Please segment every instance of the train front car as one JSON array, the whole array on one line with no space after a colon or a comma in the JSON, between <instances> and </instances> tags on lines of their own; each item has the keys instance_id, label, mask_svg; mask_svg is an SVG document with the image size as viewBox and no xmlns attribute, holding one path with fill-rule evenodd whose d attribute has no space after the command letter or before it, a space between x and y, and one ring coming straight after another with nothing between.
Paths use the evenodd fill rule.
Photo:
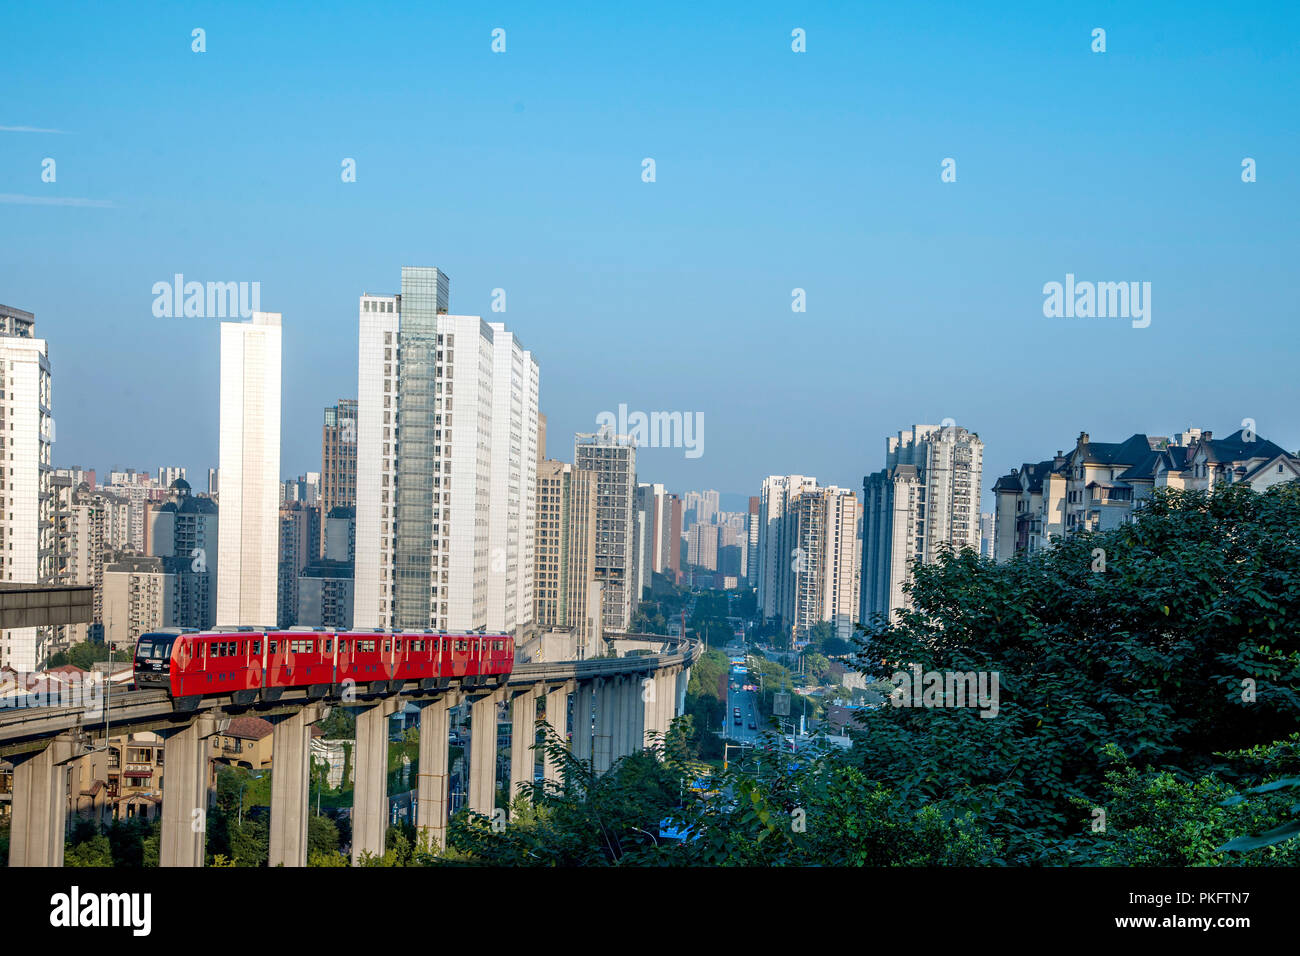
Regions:
<instances>
[{"instance_id":1,"label":"train front car","mask_svg":"<svg viewBox=\"0 0 1300 956\"><path fill-rule=\"evenodd\" d=\"M137 643L134 656L134 684L139 689L160 688L172 692L173 660L178 639L184 634L193 633L192 629L171 628L142 634Z\"/></svg>"}]
</instances>

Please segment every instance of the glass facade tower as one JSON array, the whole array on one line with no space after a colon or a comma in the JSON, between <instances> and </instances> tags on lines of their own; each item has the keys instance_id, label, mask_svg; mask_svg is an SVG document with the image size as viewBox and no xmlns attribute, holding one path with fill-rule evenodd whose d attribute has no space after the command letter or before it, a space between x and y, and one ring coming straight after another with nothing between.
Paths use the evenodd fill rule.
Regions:
<instances>
[{"instance_id":1,"label":"glass facade tower","mask_svg":"<svg viewBox=\"0 0 1300 956\"><path fill-rule=\"evenodd\" d=\"M438 315L448 311L449 287L448 277L435 267L403 267L401 283L401 320L398 337L398 380L395 440L397 445L395 485L395 531L393 577L393 627L423 629L431 626L433 605L433 492L442 484L442 476L437 473L436 424L442 398L439 365Z\"/></svg>"}]
</instances>

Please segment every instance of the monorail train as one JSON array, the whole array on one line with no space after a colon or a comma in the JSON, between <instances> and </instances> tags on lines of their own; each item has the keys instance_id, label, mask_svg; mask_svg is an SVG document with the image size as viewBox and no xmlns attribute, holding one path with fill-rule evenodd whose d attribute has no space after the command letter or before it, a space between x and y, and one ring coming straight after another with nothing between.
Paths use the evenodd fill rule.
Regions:
<instances>
[{"instance_id":1,"label":"monorail train","mask_svg":"<svg viewBox=\"0 0 1300 956\"><path fill-rule=\"evenodd\" d=\"M504 683L512 671L515 642L510 634L471 632L334 631L308 628L269 630L238 628L202 632L190 629L170 629L143 634L137 643L133 667L136 688L162 687L168 691L177 710L194 710L206 696L228 696L238 705L277 700L286 688L303 688L311 698L341 697L350 689L359 696L398 692L410 681L410 689L439 690L455 681L466 687L493 687Z\"/></svg>"}]
</instances>

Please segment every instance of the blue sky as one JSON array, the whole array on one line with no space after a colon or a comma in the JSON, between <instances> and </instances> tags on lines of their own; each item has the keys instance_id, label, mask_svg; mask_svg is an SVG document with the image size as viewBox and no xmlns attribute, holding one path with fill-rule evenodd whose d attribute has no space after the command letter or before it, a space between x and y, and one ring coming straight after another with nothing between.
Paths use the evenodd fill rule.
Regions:
<instances>
[{"instance_id":1,"label":"blue sky","mask_svg":"<svg viewBox=\"0 0 1300 956\"><path fill-rule=\"evenodd\" d=\"M8 5L0 17L8 57L0 129L0 195L106 201L109 207L0 201L0 302L34 311L53 361L57 465L188 466L200 489L217 457L218 319L154 318L151 287L179 272L196 281L260 281L263 309L284 313L283 475L318 469L321 408L356 393L357 295L399 290L401 265L436 265L450 274L452 311L504 320L539 357L551 455L571 458L573 431L592 429L599 411L629 408L704 413L704 455L643 449L641 479L753 495L765 474L797 472L860 489L862 474L882 468L884 438L904 426L951 417L986 440L985 495L998 473L1069 447L1081 429L1103 441L1200 425L1227 434L1250 416L1263 436L1297 449L1297 77L1297 4L967 4L565 5L395 5L303 4ZM1088 280L1152 282L1152 325L1135 330L1123 319L1045 319L1042 286L1069 273ZM357 160L357 183L340 182L342 158ZM506 289L507 313L490 313L492 289ZM1257 160L1258 182L1241 182L1242 158ZM792 288L806 289L807 313L791 312ZM807 53L790 51L793 28L807 30ZM57 160L57 182L40 181L43 157ZM943 158L956 159L957 182L939 181ZM1092 28L1107 30L1105 54L1090 51ZM506 29L506 53L491 53L491 30ZM641 182L642 158L655 158L657 182ZM193 28L206 30L207 53L191 52Z\"/></svg>"}]
</instances>

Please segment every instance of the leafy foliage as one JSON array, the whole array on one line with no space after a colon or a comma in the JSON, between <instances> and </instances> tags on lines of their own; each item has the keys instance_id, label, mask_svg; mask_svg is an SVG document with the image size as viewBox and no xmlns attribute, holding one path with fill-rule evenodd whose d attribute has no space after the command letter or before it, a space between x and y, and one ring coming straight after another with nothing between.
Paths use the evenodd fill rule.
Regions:
<instances>
[{"instance_id":1,"label":"leafy foliage","mask_svg":"<svg viewBox=\"0 0 1300 956\"><path fill-rule=\"evenodd\" d=\"M955 813L973 813L1006 847L1006 863L1068 862L1065 836L1076 825L1075 808L1108 786L1105 747L1113 743L1138 772L1162 767L1177 775L1232 774L1221 753L1273 742L1294 730L1300 705L1300 500L1300 486L1288 484L1257 493L1238 485L1214 492L1158 491L1134 522L1111 531L1069 536L1052 549L996 566L967 550L915 570L910 606L891 623L873 622L861 642L864 673L882 679L914 663L924 670L997 672L1001 707L995 720L968 708L883 708L870 714L856 734L855 749L863 768L915 808L936 800ZM1094 548L1105 550L1106 571L1093 571Z\"/></svg>"}]
</instances>

